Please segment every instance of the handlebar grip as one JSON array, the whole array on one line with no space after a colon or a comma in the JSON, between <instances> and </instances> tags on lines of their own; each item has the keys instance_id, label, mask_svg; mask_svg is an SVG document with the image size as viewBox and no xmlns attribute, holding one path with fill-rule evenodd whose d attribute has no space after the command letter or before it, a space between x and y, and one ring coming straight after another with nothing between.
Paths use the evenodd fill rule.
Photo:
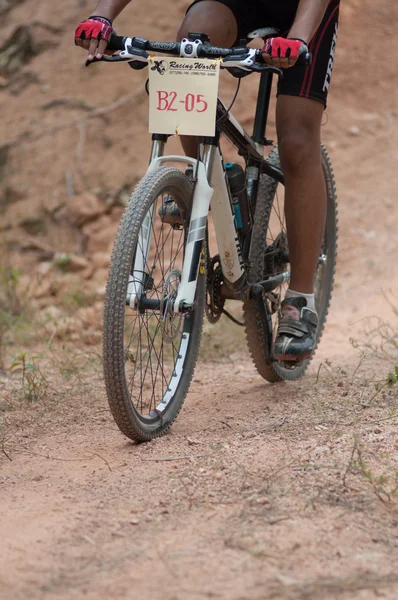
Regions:
<instances>
[{"instance_id":1,"label":"handlebar grip","mask_svg":"<svg viewBox=\"0 0 398 600\"><path fill-rule=\"evenodd\" d=\"M110 50L118 51L118 50L122 51L125 47L125 43L126 37L120 36L115 35L117 34L112 34L107 47Z\"/></svg>"},{"instance_id":2,"label":"handlebar grip","mask_svg":"<svg viewBox=\"0 0 398 600\"><path fill-rule=\"evenodd\" d=\"M294 66L308 67L312 65L313 55L309 52L300 55ZM263 58L263 54L261 50L256 51L256 64L260 66L261 69L261 66L266 64Z\"/></svg>"}]
</instances>

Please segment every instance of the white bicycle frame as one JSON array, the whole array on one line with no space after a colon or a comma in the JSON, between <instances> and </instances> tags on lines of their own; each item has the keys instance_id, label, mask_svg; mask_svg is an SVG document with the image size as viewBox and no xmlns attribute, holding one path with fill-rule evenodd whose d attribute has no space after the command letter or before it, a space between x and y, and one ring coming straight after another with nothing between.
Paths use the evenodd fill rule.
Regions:
<instances>
[{"instance_id":1,"label":"white bicycle frame","mask_svg":"<svg viewBox=\"0 0 398 600\"><path fill-rule=\"evenodd\" d=\"M201 254L204 240L209 209L211 203L214 225L224 279L226 283L236 284L245 274L235 221L221 153L217 145L207 144L202 147L203 161L181 156L163 156L164 140L154 138L151 159L148 171L150 172L167 162L176 162L194 165L197 176L192 207L191 217L180 283L173 309L176 313L188 310L194 303ZM278 69L268 66L260 69L256 61L259 50L246 47L244 52L231 50L230 54L224 55L225 49L221 49L222 67L250 72L251 71L262 72L260 84L252 139L222 104L223 131L238 150L244 147L245 154L278 181L283 182L283 173L278 169L263 163L264 146L268 141L265 136L265 129L267 120L272 79L272 73L281 73ZM138 308L140 299L144 290L146 275L145 267L148 258L154 214L152 209L146 217L140 232L138 245L142 253L136 252L133 269L129 279L126 301L132 308ZM140 63L149 64L150 56L143 48L158 52L162 51L175 55L175 43L151 42L142 38L121 38L123 49L116 44L116 48L121 50L120 54L110 57L104 56L101 60L112 62L128 61L133 66ZM200 38L193 40L184 38L178 46L180 57L197 58L199 50L203 53L204 43ZM278 33L276 29L266 28L252 32L250 38L273 36ZM208 46L208 57L213 51L218 57L219 49ZM259 167L253 168L257 173L252 182L259 177ZM288 280L289 272L284 274L284 280ZM280 285L275 281L269 281L271 285ZM311 60L309 54L305 60Z\"/></svg>"},{"instance_id":2,"label":"white bicycle frame","mask_svg":"<svg viewBox=\"0 0 398 600\"><path fill-rule=\"evenodd\" d=\"M173 308L175 313L187 311L194 305L201 253L205 236L210 203L224 281L233 285L244 279L245 273L237 229L221 153L218 145L204 144L201 149L202 160L181 156L163 156L165 141L155 140L152 147L152 152L148 172L151 172L168 162L187 164L193 165L197 176L180 283ZM248 135L234 117L223 106L223 128L229 128L228 138L238 148L243 145L260 164L264 154L263 140L268 111L270 84L262 78L260 85L259 99L262 93L266 101L258 103L254 127L257 133L254 138L262 141L256 142ZM133 269L129 281L127 293L127 302L133 308L137 308L144 289L145 273L151 239L152 223L154 216L153 211L148 213L140 232L140 243L136 246L141 248L141 254L136 252ZM238 54L225 61L229 68L236 67L250 72L255 63L256 50L248 49L244 55ZM148 54L132 52L132 38L126 38L125 49L119 56L124 60L148 62ZM203 43L198 40L193 44L187 38L181 41L180 56L187 56L188 49L191 56L197 57L198 47ZM271 28L253 32L252 37L276 33ZM282 173L276 173L276 179L280 181L278 174L283 177ZM165 49L161 44L156 49ZM260 171L256 168L258 176Z\"/></svg>"},{"instance_id":3,"label":"white bicycle frame","mask_svg":"<svg viewBox=\"0 0 398 600\"><path fill-rule=\"evenodd\" d=\"M211 145L203 145L202 150L203 161L180 155L161 156L162 145L155 142L149 167L147 173L152 172L165 163L179 163L193 165L194 170L197 174L197 181L195 187L180 284L174 306L174 312L186 311L194 305L199 267L199 260L205 236L210 203L218 248L224 276L227 281L233 284L240 280L244 274L244 269L234 216L227 185L222 156L219 148ZM128 286L129 305L137 308L144 284L143 277L150 247L152 227L150 221L155 215L148 213L140 231L140 244L141 252L136 252L134 267Z\"/></svg>"}]
</instances>

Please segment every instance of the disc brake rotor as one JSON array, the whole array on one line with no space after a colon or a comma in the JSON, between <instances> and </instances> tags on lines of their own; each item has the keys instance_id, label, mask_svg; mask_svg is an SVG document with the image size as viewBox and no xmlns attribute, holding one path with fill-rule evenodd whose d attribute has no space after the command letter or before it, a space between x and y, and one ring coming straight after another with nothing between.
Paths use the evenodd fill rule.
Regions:
<instances>
[{"instance_id":1,"label":"disc brake rotor","mask_svg":"<svg viewBox=\"0 0 398 600\"><path fill-rule=\"evenodd\" d=\"M165 279L160 302L160 327L163 339L168 342L173 342L181 332L181 326L183 318L182 314L174 312L174 304L177 297L178 290L181 279L181 272L176 269L171 271Z\"/></svg>"}]
</instances>

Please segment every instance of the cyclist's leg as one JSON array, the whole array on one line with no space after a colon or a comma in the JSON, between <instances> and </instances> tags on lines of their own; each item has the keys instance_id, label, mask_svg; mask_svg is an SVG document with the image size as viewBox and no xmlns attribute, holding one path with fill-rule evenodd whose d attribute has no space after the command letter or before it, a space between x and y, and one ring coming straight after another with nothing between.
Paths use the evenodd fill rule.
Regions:
<instances>
[{"instance_id":1,"label":"cyclist's leg","mask_svg":"<svg viewBox=\"0 0 398 600\"><path fill-rule=\"evenodd\" d=\"M189 33L194 31L207 34L212 44L219 46L229 47L235 42L238 36L238 25L236 17L233 10L229 5L228 1L224 2L221 0L195 0L188 9L177 35L178 40L188 36Z\"/></svg>"},{"instance_id":2,"label":"cyclist's leg","mask_svg":"<svg viewBox=\"0 0 398 600\"><path fill-rule=\"evenodd\" d=\"M290 286L292 290L312 295L314 278L319 257L325 223L326 207L326 189L321 165L320 142L320 131L324 108L323 104L311 99L284 95L278 97L277 108L277 125L278 141L281 163L285 178L285 211L291 269L291 277Z\"/></svg>"},{"instance_id":3,"label":"cyclist's leg","mask_svg":"<svg viewBox=\"0 0 398 600\"><path fill-rule=\"evenodd\" d=\"M315 100L291 96L279 96L277 104L277 128L280 159L285 178L285 212L291 272L290 287L281 307L277 334L273 350L275 358L282 362L298 363L310 357L315 347L316 336L318 325L318 317L314 310L314 280L322 242L326 212L326 189L321 163L320 140L320 129L324 106Z\"/></svg>"},{"instance_id":4,"label":"cyclist's leg","mask_svg":"<svg viewBox=\"0 0 398 600\"><path fill-rule=\"evenodd\" d=\"M218 0L197 0L189 8L178 32L177 39L180 40L185 37L191 32L198 32L208 34L212 44L217 46L228 47L232 46L238 37L238 25L236 17L233 11L228 4ZM181 142L186 155L196 157L197 151L196 137L183 136Z\"/></svg>"},{"instance_id":5,"label":"cyclist's leg","mask_svg":"<svg viewBox=\"0 0 398 600\"><path fill-rule=\"evenodd\" d=\"M313 293L313 281L317 264L324 226L326 207L326 190L321 166L320 143L321 123L329 89L335 53L338 25L339 0L330 0L324 18L309 47L313 55L313 64L307 68L295 67L284 71L284 76L278 83L277 127L281 161L286 179L286 214L292 270L291 289L304 293Z\"/></svg>"},{"instance_id":6,"label":"cyclist's leg","mask_svg":"<svg viewBox=\"0 0 398 600\"><path fill-rule=\"evenodd\" d=\"M322 242L326 212L326 189L321 161L320 144L321 123L329 89L336 44L339 0L330 0L323 22L311 42L310 49L313 55L313 65L307 69L293 68L285 70L284 75L278 86L277 119L277 130L281 162L285 177L285 209L291 271L290 290L282 304L277 336L274 346L274 355L281 361L301 361L310 356L315 346L318 320L314 307L314 280Z\"/></svg>"}]
</instances>

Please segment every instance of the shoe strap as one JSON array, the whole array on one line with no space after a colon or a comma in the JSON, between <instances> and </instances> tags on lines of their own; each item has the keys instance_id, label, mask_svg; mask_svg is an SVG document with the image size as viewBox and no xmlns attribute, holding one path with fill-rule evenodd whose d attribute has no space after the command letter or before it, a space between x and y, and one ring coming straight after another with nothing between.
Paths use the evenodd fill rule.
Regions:
<instances>
[{"instance_id":1,"label":"shoe strap","mask_svg":"<svg viewBox=\"0 0 398 600\"><path fill-rule=\"evenodd\" d=\"M278 327L278 334L280 333L294 336L300 338L306 334L310 334L310 325L317 327L318 319L316 312L303 307L300 320L296 320L290 316L281 316Z\"/></svg>"},{"instance_id":2,"label":"shoe strap","mask_svg":"<svg viewBox=\"0 0 398 600\"><path fill-rule=\"evenodd\" d=\"M295 321L292 319L283 319L279 322L278 331L278 335L283 334L295 337L300 338L309 333L308 329L307 324L300 321Z\"/></svg>"}]
</instances>

